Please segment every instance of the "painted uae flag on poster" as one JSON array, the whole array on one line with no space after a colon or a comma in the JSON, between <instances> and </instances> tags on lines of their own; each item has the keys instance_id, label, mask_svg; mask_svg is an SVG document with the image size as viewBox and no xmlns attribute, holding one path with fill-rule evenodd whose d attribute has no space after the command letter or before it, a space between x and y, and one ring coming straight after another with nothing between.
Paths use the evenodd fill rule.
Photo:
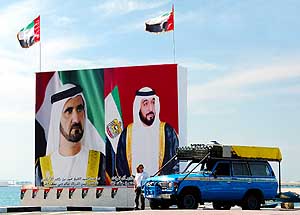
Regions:
<instances>
[{"instance_id":1,"label":"painted uae flag on poster","mask_svg":"<svg viewBox=\"0 0 300 215\"><path fill-rule=\"evenodd\" d=\"M121 108L119 95L118 88L116 85L111 92L106 96L105 101L105 119L106 131L105 129L108 139L109 137L110 142L115 153L117 152L117 147L120 135L123 129L123 124Z\"/></svg>"}]
</instances>

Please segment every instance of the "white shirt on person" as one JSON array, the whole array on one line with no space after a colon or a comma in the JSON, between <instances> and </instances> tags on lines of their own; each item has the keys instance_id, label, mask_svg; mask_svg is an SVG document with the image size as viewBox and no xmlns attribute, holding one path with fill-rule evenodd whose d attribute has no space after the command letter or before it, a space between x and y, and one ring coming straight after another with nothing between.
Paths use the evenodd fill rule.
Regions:
<instances>
[{"instance_id":1,"label":"white shirt on person","mask_svg":"<svg viewBox=\"0 0 300 215\"><path fill-rule=\"evenodd\" d=\"M135 179L134 179L136 183L137 188L138 187L140 187L144 184L142 184L144 180L146 180L148 178L148 174L147 173L143 171L144 172L138 173L136 173Z\"/></svg>"}]
</instances>

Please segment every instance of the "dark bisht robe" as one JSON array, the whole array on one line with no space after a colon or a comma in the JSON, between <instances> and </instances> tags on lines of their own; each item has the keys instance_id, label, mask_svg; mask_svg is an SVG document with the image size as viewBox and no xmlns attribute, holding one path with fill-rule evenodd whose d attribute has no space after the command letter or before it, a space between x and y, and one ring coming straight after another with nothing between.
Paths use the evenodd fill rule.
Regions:
<instances>
[{"instance_id":1,"label":"dark bisht robe","mask_svg":"<svg viewBox=\"0 0 300 215\"><path fill-rule=\"evenodd\" d=\"M122 132L118 143L118 147L117 151L116 162L117 172L119 176L131 176L133 173L130 172L129 164L127 158L127 153L132 153L130 152L126 152L127 127ZM166 164L176 153L176 149L178 148L179 144L179 142L178 137L175 130L167 123L165 123L164 130L165 134L164 155L163 159L162 166ZM160 175L164 175L169 174L176 173L180 170L179 169L178 161L174 160L173 161L169 163L166 167L164 167L160 173ZM144 153L146 152L142 152L140 153Z\"/></svg>"}]
</instances>

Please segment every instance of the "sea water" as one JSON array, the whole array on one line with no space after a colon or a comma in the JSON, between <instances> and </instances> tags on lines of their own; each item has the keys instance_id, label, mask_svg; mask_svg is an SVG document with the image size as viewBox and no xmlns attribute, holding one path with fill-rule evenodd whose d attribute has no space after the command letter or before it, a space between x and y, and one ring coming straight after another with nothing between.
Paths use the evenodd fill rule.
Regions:
<instances>
[{"instance_id":1,"label":"sea water","mask_svg":"<svg viewBox=\"0 0 300 215\"><path fill-rule=\"evenodd\" d=\"M21 187L19 186L9 186L5 187L0 187L0 206L19 206L20 204L20 193Z\"/></svg>"}]
</instances>

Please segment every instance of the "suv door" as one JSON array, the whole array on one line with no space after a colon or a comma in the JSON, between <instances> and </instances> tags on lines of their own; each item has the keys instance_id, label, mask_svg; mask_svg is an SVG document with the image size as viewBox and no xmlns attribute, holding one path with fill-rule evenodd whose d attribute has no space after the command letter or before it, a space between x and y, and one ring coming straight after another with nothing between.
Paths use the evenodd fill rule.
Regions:
<instances>
[{"instance_id":1,"label":"suv door","mask_svg":"<svg viewBox=\"0 0 300 215\"><path fill-rule=\"evenodd\" d=\"M238 200L242 199L244 195L247 191L251 185L252 181L250 171L247 162L243 161L232 161L232 199L234 200Z\"/></svg>"},{"instance_id":2,"label":"suv door","mask_svg":"<svg viewBox=\"0 0 300 215\"><path fill-rule=\"evenodd\" d=\"M263 194L265 199L267 199L274 198L277 192L277 190L278 184L273 171L271 167L268 162L260 161L249 161L249 166L252 177L252 182L251 187L256 188L261 190Z\"/></svg>"},{"instance_id":3,"label":"suv door","mask_svg":"<svg viewBox=\"0 0 300 215\"><path fill-rule=\"evenodd\" d=\"M204 198L208 201L214 201L219 200L224 201L232 199L230 197L232 192L231 179L231 174L230 161L220 161L215 164L215 166L212 170L213 174L209 176L209 180L206 187L205 188L205 192L203 192L203 198Z\"/></svg>"}]
</instances>

